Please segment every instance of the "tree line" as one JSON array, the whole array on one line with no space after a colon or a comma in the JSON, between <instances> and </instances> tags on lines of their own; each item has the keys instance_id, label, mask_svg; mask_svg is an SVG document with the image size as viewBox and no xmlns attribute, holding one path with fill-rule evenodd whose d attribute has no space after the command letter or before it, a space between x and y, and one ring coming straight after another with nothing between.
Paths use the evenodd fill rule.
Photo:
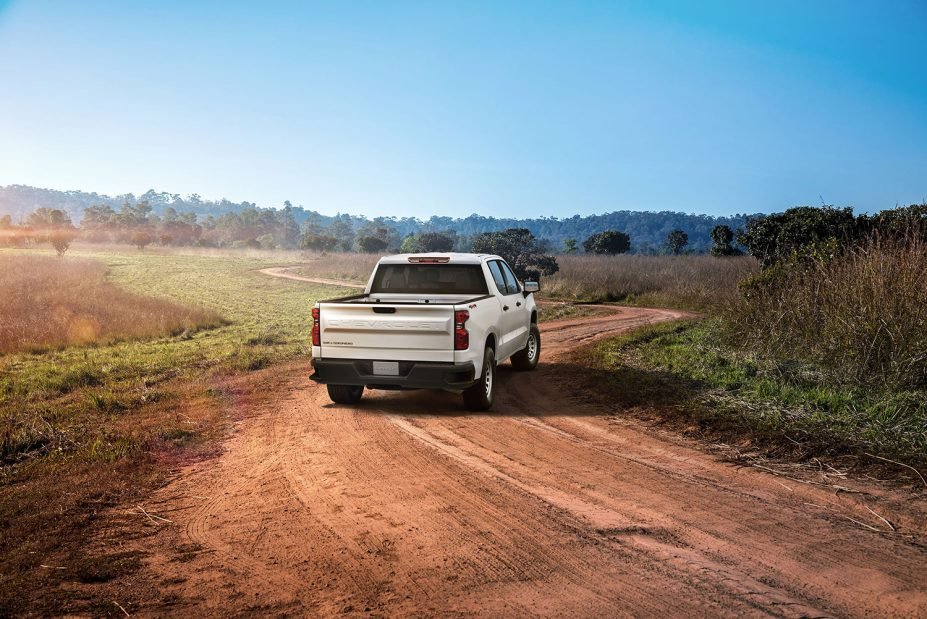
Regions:
<instances>
[{"instance_id":1,"label":"tree line","mask_svg":"<svg viewBox=\"0 0 927 619\"><path fill-rule=\"evenodd\" d=\"M365 217L340 213L331 216L286 201L277 209L260 208L253 202L234 202L227 200L206 200L196 194L186 195L150 190L140 195L126 194L112 197L96 193L43 189L22 185L0 186L0 215L9 214L17 224L38 208L56 209L65 212L74 224L84 228L83 218L89 210L120 213L127 204L133 208L143 205L150 207L149 219L155 221L172 214L181 214L201 227L203 243L226 247L236 243L287 248L299 247L302 240L275 230L270 220L275 212L285 211L284 220L275 224L299 229L300 237L307 227L316 237L307 241L315 247L334 251L358 249L357 240L363 237L385 238L389 247L397 247L410 235L454 232L456 249L466 248L478 234L516 228L527 228L537 239L546 239L554 250L560 251L568 239L574 239L580 252L582 242L594 234L607 230L623 231L633 240L629 252L648 254L666 252L665 239L674 230L681 230L689 237L684 251L707 252L711 249L710 233L715 226L725 225L736 231L744 226L749 216L739 214L728 217L716 217L670 211L656 212L622 211L584 216L526 218L488 217L474 214L464 217L433 216L426 219L410 217ZM172 237L175 244L183 244L197 229L187 230L175 225L174 230L166 235ZM160 235L156 229L151 233L157 242ZM369 245L377 245L375 241L365 241Z\"/></svg>"}]
</instances>

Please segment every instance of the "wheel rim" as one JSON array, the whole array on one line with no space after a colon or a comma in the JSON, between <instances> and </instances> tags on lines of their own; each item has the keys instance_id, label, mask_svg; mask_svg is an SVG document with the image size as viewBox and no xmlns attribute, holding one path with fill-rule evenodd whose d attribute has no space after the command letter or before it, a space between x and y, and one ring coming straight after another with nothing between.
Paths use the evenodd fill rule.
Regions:
<instances>
[{"instance_id":1,"label":"wheel rim","mask_svg":"<svg viewBox=\"0 0 927 619\"><path fill-rule=\"evenodd\" d=\"M528 344L528 356L529 360L533 362L536 358L538 351L537 337L533 333L529 335Z\"/></svg>"},{"instance_id":2,"label":"wheel rim","mask_svg":"<svg viewBox=\"0 0 927 619\"><path fill-rule=\"evenodd\" d=\"M484 381L486 399L490 399L492 391L493 373L493 368L491 362L486 369Z\"/></svg>"}]
</instances>

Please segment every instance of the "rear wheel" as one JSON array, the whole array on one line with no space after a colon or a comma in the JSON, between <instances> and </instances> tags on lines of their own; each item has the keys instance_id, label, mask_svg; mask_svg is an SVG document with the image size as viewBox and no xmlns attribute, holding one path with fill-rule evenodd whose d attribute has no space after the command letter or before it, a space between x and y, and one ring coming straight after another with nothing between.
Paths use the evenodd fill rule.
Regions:
<instances>
[{"instance_id":1,"label":"rear wheel","mask_svg":"<svg viewBox=\"0 0 927 619\"><path fill-rule=\"evenodd\" d=\"M541 345L540 334L536 325L532 323L529 333L528 339L524 348L511 357L513 367L517 370L533 370L537 365L540 357Z\"/></svg>"},{"instance_id":2,"label":"rear wheel","mask_svg":"<svg viewBox=\"0 0 927 619\"><path fill-rule=\"evenodd\" d=\"M327 388L330 399L335 403L344 404L356 404L361 400L364 390L364 386L338 385L328 384Z\"/></svg>"},{"instance_id":3,"label":"rear wheel","mask_svg":"<svg viewBox=\"0 0 927 619\"><path fill-rule=\"evenodd\" d=\"M476 383L472 386L463 392L463 400L467 409L474 411L485 411L490 409L493 403L495 388L495 371L496 367L494 350L488 345L485 350L482 370Z\"/></svg>"}]
</instances>

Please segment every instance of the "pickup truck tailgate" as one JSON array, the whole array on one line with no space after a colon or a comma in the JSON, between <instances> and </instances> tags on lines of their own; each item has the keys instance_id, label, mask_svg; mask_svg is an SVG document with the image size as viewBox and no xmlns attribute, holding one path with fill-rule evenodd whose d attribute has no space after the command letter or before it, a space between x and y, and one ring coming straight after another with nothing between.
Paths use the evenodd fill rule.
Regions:
<instances>
[{"instance_id":1,"label":"pickup truck tailgate","mask_svg":"<svg viewBox=\"0 0 927 619\"><path fill-rule=\"evenodd\" d=\"M321 334L321 353L326 358L454 362L454 306L448 305L367 303L321 303L319 307Z\"/></svg>"}]
</instances>

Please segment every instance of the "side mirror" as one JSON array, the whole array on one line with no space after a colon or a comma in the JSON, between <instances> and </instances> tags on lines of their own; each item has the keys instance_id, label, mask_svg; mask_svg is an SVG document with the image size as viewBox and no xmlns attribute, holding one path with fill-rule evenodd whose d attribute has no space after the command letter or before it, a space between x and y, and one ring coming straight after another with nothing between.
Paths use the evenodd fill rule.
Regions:
<instances>
[{"instance_id":1,"label":"side mirror","mask_svg":"<svg viewBox=\"0 0 927 619\"><path fill-rule=\"evenodd\" d=\"M526 296L531 293L535 293L539 291L540 287L538 282L529 281L525 281L523 285L523 290Z\"/></svg>"}]
</instances>

